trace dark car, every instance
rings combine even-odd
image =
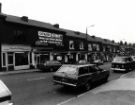
[[[54,73],[53,78],[55,84],[58,84],[66,86],[77,87],[85,87],[85,90],[90,90],[93,83],[99,81],[107,81],[110,73],[109,71],[105,70],[102,69],[93,64],[83,64],[81,65],[63,65]]]
[[[129,56],[118,56],[114,58],[111,65],[111,70],[116,71],[129,71],[135,69],[135,61],[133,61],[133,59]]]
[[[51,61],[47,61],[43,63],[38,64],[38,66],[37,66],[40,70],[45,71],[55,71],[60,68],[61,64],[62,66],[61,62],[53,60],[49,60]]]

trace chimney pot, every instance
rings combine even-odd
[[[53,25],[55,28],[59,28],[59,24],[55,24]]]
[[[28,22],[28,17],[26,16],[22,16],[21,19],[23,21]]]

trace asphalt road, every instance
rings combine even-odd
[[[12,103],[13,101],[14,105],[57,105],[57,104],[69,99],[73,97],[75,97],[84,93],[84,91],[80,89],[76,90],[71,88],[63,88],[62,86],[56,85],[53,84],[52,74],[54,73],[50,72],[52,73],[36,72],[33,72],[31,73],[16,74],[8,75],[1,76],[1,78],[9,88],[12,92],[13,96],[12,99]],[[111,72],[111,74],[109,78],[109,81],[119,78],[124,73],[115,73]],[[106,64],[102,66],[101,67],[107,70],[110,70],[110,64]],[[95,89],[99,86],[97,86],[93,88]]]

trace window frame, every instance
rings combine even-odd
[[[71,40],[69,42],[69,49],[74,49],[74,42],[75,41]]]

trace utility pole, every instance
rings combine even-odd
[[[1,55],[2,57],[1,48],[1,42],[2,36],[2,32],[1,31],[3,30],[0,29],[0,71],[2,71],[2,62]],[[1,6],[2,4],[0,2],[0,16],[1,14]],[[0,22],[0,26],[1,28],[1,20]]]

